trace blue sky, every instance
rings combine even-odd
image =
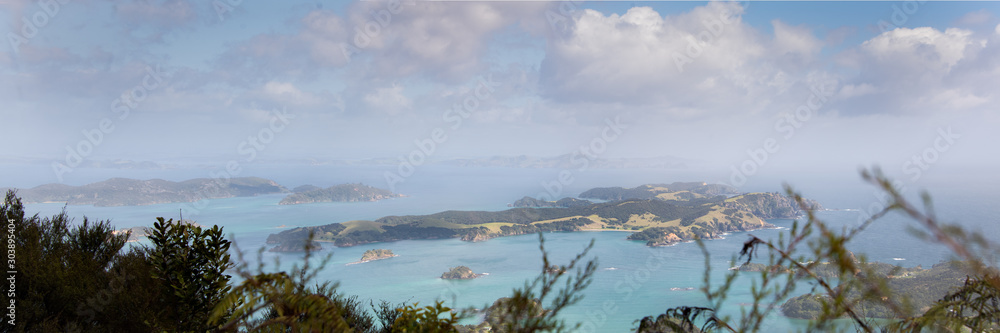
[[[876,164],[897,166],[923,151],[948,127],[963,135],[941,164],[981,166],[998,165],[996,154],[1000,73],[1000,4],[994,2],[463,2],[402,1],[394,12],[389,1],[190,1],[178,0],[37,2],[24,0],[0,0],[0,22],[5,38],[0,53],[0,114],[18,143],[0,152],[0,163],[43,163],[63,161],[74,152],[90,160],[221,161],[247,157],[239,147],[247,138],[271,130],[274,135],[256,156],[263,160],[392,158],[412,151],[437,128],[447,134],[432,158],[528,154],[540,156],[564,155],[589,142],[612,120],[628,124],[625,133],[604,152],[606,157],[675,156],[721,167],[738,164],[770,138],[782,145],[770,164],[783,167]],[[791,134],[786,118],[819,94],[823,101],[801,114]],[[281,131],[274,130],[275,109],[293,115]],[[25,34],[24,20],[45,19],[35,34]],[[135,104],[120,99],[131,91],[142,99]],[[356,40],[365,26],[370,29],[363,46]],[[486,95],[480,86],[493,81]]]

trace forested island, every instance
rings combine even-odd
[[[28,189],[17,189],[17,193],[25,203],[64,202],[68,205],[92,205],[101,207],[114,206],[131,206],[170,203],[195,202],[204,199],[239,197],[245,197],[277,193],[288,193],[288,189],[271,180],[254,177],[238,177],[240,178],[220,179],[199,178],[180,182],[176,182],[159,179],[141,180],[122,178],[114,178],[103,181],[80,186],[73,186],[55,183],[43,185]],[[0,188],[0,191],[6,191],[6,188]]]
[[[547,201],[526,196],[507,206],[509,207],[561,207],[565,208],[583,206],[594,204],[591,201],[573,198],[565,198],[555,201]]]
[[[485,274],[478,274],[473,272],[469,267],[465,266],[458,266],[456,267],[452,267],[449,271],[442,274],[441,277],[443,279],[472,279],[480,277]]]
[[[372,261],[391,258],[397,256],[391,250],[385,249],[372,249],[366,251],[362,256],[362,258],[358,261],[346,264],[348,265],[364,263]]]
[[[698,192],[702,189],[716,189],[723,193],[726,188],[696,182],[697,186],[683,187],[674,193],[662,186],[646,185],[639,189],[655,189],[656,195],[642,199],[628,197],[632,193],[643,194],[650,191],[632,189],[616,196],[625,199],[606,202],[547,208],[515,208],[502,211],[448,211],[427,215],[389,216],[372,221],[357,220],[320,226],[295,228],[267,236],[267,243],[283,250],[300,251],[310,232],[314,233],[316,242],[329,242],[342,247],[371,243],[413,239],[431,239],[460,238],[466,241],[481,241],[496,237],[526,234],[547,231],[620,230],[637,232],[628,239],[644,241],[651,246],[667,245],[697,238],[715,238],[726,232],[745,231],[774,227],[764,219],[794,218],[802,213],[793,199],[777,193],[752,193],[729,197],[722,195],[711,196],[712,191]],[[811,202],[813,209],[821,209],[817,203]]]
[[[342,184],[324,188],[308,185],[297,187],[295,193],[289,195],[279,202],[280,205],[288,205],[312,203],[325,202],[344,202],[375,201],[399,197],[403,196],[387,190],[373,187],[358,183],[360,184]]]

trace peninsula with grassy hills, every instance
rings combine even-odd
[[[645,185],[631,189],[614,190],[617,200],[566,207],[524,207],[498,211],[448,211],[425,215],[389,216],[370,221],[360,220],[317,226],[296,228],[269,235],[266,243],[281,249],[300,248],[311,232],[316,242],[327,242],[340,247],[401,240],[459,238],[466,241],[483,241],[497,237],[553,231],[613,230],[634,232],[628,239],[645,242],[650,246],[664,246],[697,238],[708,239],[717,238],[728,232],[746,231],[774,227],[764,219],[794,218],[803,213],[792,198],[776,193],[752,193],[730,196],[714,193],[727,193],[735,190],[721,185],[690,183],[693,187],[678,187],[677,191],[661,185]],[[822,209],[816,202],[808,202],[811,209]],[[656,192],[651,197],[647,192]]]

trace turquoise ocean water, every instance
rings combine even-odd
[[[364,299],[429,303],[439,299],[451,306],[480,308],[505,295],[541,272],[541,261],[537,235],[523,235],[473,243],[453,239],[404,241],[347,248],[327,248],[323,253],[333,252],[333,259],[319,276],[320,280],[340,282],[340,292]],[[263,245],[268,234],[285,230],[279,226],[309,226],[394,215],[425,214],[448,210],[501,210],[518,198],[546,192],[541,184],[556,181],[559,170],[533,169],[423,167],[395,189],[408,197],[377,202],[312,204],[288,206],[276,205],[283,195],[208,200],[204,210],[184,212],[185,217],[203,224],[224,226],[240,248],[251,255]],[[583,332],[624,332],[635,326],[634,320],[680,305],[708,305],[700,291],[706,260],[694,242],[651,249],[640,242],[626,241],[627,232],[545,233],[546,245],[554,262],[565,263],[593,239],[596,247],[590,252],[599,262],[599,269],[582,302],[566,310],[564,320],[581,323]],[[1000,239],[996,187],[999,183],[987,177],[928,177],[911,188],[927,188],[935,196],[938,214],[946,221],[959,222],[993,240]],[[851,244],[851,250],[875,260],[909,266],[928,265],[950,258],[946,249],[915,239],[905,231],[914,224],[903,217],[891,215],[874,225]],[[854,173],[838,178],[821,175],[788,178],[759,176],[744,186],[743,191],[781,191],[782,180],[796,185],[797,189],[829,208],[866,209],[877,201],[872,188],[862,183]],[[384,188],[383,169],[363,167],[339,167],[335,168],[262,166],[244,173],[273,179],[289,188],[304,184],[326,186],[348,182],[360,182]],[[689,171],[635,170],[592,170],[574,175],[574,181],[560,189],[558,196],[574,196],[594,186],[626,186],[677,181],[717,181],[712,175]],[[155,217],[177,217],[181,203],[133,207],[67,206],[70,216],[109,219],[119,228],[151,224]],[[738,232],[723,239],[707,241],[714,283],[719,281],[747,236]],[[742,305],[749,301],[750,275],[739,278],[722,313],[737,316]],[[463,265],[489,275],[469,281],[448,281],[437,278],[449,267]],[[859,211],[824,211],[818,215],[834,226],[857,226]],[[794,331],[804,323],[775,314],[768,319],[764,331]],[[389,248],[399,257],[349,266],[370,248]],[[50,216],[62,209],[63,204],[29,204],[28,211]],[[301,260],[301,254],[267,253],[264,260],[280,259],[285,268]],[[179,180],[205,176],[196,172],[186,171],[158,177]],[[782,229],[751,232],[763,238],[776,238]],[[786,228],[794,222],[790,220],[772,220],[773,224]],[[133,178],[152,178],[132,174]]]

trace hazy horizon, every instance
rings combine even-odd
[[[711,170],[714,180],[732,182],[732,170],[747,176],[793,172],[842,173],[855,178],[858,166],[877,165],[906,181],[930,174],[985,172],[1000,165],[993,143],[999,142],[1000,32],[1000,5],[993,2],[562,2],[298,1],[282,3],[155,1],[41,3],[13,0],[0,3],[0,26],[7,28],[5,48],[0,48],[0,96],[6,128],[0,166],[9,176],[0,186],[54,182],[79,185],[96,177],[86,169],[93,163],[123,160],[220,171],[235,161],[242,170],[269,164],[307,164],[325,161],[383,159],[382,165],[413,163],[418,170],[427,161],[498,156],[573,157],[572,168],[585,169],[598,159],[669,157],[684,161],[689,170]]]

